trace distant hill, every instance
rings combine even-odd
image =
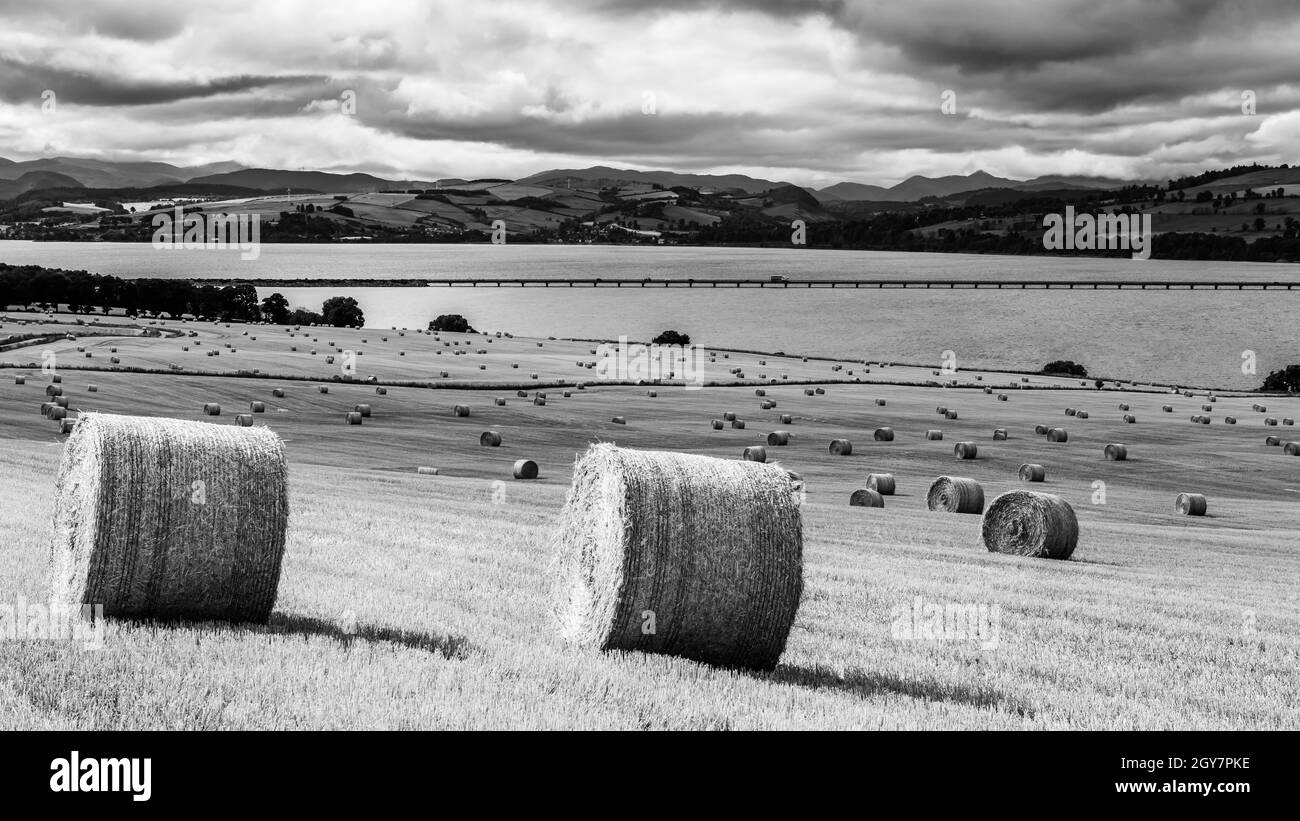
[[[190,178],[190,183],[229,185],[278,192],[290,189],[297,191],[315,191],[333,193],[370,193],[387,189],[412,187],[433,188],[433,183],[414,183],[387,180],[365,173],[337,174],[315,171],[298,171],[255,168],[245,168],[237,171]]]
[[[790,183],[759,179],[743,175],[713,175],[682,173],[666,171],[641,171],[600,166],[584,169],[563,169],[544,171],[522,179],[517,182],[561,188],[565,188],[571,183],[585,187],[615,187],[627,184],[656,184],[668,189],[677,186],[700,189],[712,189],[718,191],[737,190],[754,194],[789,185]]]
[[[77,179],[61,174],[48,171],[29,171],[11,180],[0,180],[0,200],[8,200],[37,189],[50,188],[83,189],[84,187]],[[4,171],[10,171],[11,167],[6,167]]]
[[[839,183],[814,192],[822,203],[834,201],[896,201],[913,202],[928,197],[945,198],[960,194],[988,189],[1006,189],[1022,191],[1058,191],[1066,189],[1116,189],[1133,183],[1123,180],[1078,176],[1044,176],[1024,181],[997,177],[980,170],[968,175],[953,175],[935,178],[916,175],[890,188],[851,182]]]
[[[891,199],[890,190],[881,186],[850,182],[841,182],[813,192],[820,202],[839,201],[874,201]]]

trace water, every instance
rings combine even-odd
[[[461,313],[480,330],[542,336],[648,339],[668,327],[688,333],[699,343],[767,351],[938,364],[945,349],[957,353],[959,367],[1035,369],[1056,358],[1083,362],[1093,375],[1238,389],[1257,388],[1267,372],[1300,361],[1300,327],[1294,319],[1300,292],[1127,291],[700,289],[374,288],[276,288],[294,305],[317,310],[328,295],[357,297],[372,327],[422,327],[440,313]],[[1017,278],[1104,279],[1129,277],[1216,280],[1300,281],[1300,265],[821,251],[815,250],[584,246],[264,245],[259,261],[241,261],[236,253],[205,251],[158,251],[145,244],[2,242],[0,260],[88,270],[132,277],[240,278],[599,277],[765,278],[776,273],[798,277]],[[1244,351],[1255,352],[1257,374],[1242,373]]]

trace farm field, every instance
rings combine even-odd
[[[646,728],[1125,729],[1299,729],[1293,682],[1300,651],[1299,577],[1300,459],[1263,443],[1267,434],[1300,441],[1295,426],[1263,424],[1300,416],[1295,398],[1220,395],[1215,402],[1154,389],[1085,389],[1078,380],[958,371],[959,387],[939,388],[928,366],[888,367],[722,351],[706,375],[739,383],[702,388],[600,384],[586,363],[596,343],[390,331],[305,328],[293,337],[282,327],[168,322],[160,328],[198,337],[141,337],[119,317],[119,334],[0,351],[0,602],[45,600],[55,474],[64,437],[37,411],[51,379],[39,369],[43,351],[54,349],[70,409],[232,423],[256,399],[267,406],[254,420],[284,437],[290,460],[291,518],[279,599],[269,626],[116,624],[101,650],[42,640],[0,642],[0,729]],[[596,441],[733,458],[777,429],[790,431],[790,445],[768,448],[769,458],[804,476],[804,595],[782,663],[769,674],[724,670],[672,657],[575,651],[559,644],[548,607],[550,540],[576,455]],[[924,501],[929,482],[944,474],[981,481],[987,498],[1023,487],[1060,495],[1074,506],[1080,525],[1079,547],[1068,562],[991,555],[980,541],[980,516],[930,513]],[[919,603],[996,607],[994,639],[899,639],[892,626]],[[894,473],[899,488],[882,509],[848,507],[869,472]],[[53,317],[21,327],[10,315],[0,333],[96,333]],[[358,350],[358,380],[373,374],[385,388],[333,380],[341,350]],[[1207,517],[1176,515],[1173,498],[1182,491],[1206,494]],[[1022,485],[1016,469],[1026,461],[1046,466],[1044,485]],[[515,481],[509,469],[521,457],[540,463],[539,480]],[[1065,427],[1069,442],[1050,443],[1033,431],[1037,423]],[[343,415],[359,402],[373,407],[361,426],[346,426]],[[978,444],[977,460],[957,462],[952,449],[959,440]],[[1102,448],[1113,441],[1128,445],[1128,461],[1106,462]],[[709,426],[729,410],[747,422],[745,430]],[[850,438],[852,455],[831,456],[830,439]],[[478,445],[486,429],[502,433],[499,449]],[[179,363],[180,373],[135,373],[120,368],[165,369]],[[872,441],[881,426],[894,428],[894,442]],[[1189,421],[1210,403],[1210,426]],[[758,373],[795,383],[759,386]],[[1129,404],[1137,424],[1124,424],[1120,404]],[[221,403],[221,417],[204,416],[207,402]],[[1066,406],[1089,410],[1089,419],[1065,415]],[[452,415],[455,403],[471,406],[469,418]]]

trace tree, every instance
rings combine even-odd
[[[1283,370],[1273,371],[1266,377],[1260,390],[1274,392],[1284,391],[1294,393],[1300,390],[1300,364],[1293,364],[1288,366]]]
[[[688,346],[692,343],[689,335],[680,333],[675,330],[666,330],[652,340],[652,344],[663,345],[675,345]]]
[[[264,319],[275,324],[289,324],[289,304],[287,299],[281,294],[277,292],[270,295],[262,300],[261,308]]]
[[[364,315],[355,299],[350,297],[332,297],[324,302],[322,312],[325,324],[335,327],[360,327],[364,325]]]
[[[1266,222],[1264,218],[1260,217],[1257,217],[1254,222],[1254,227],[1257,232],[1261,232],[1265,230],[1266,226]]]
[[[428,330],[441,332],[458,333],[478,333],[463,315],[456,314],[450,315],[441,315],[429,323]]]
[[[1068,360],[1064,361],[1058,360],[1050,362],[1042,368],[1042,373],[1048,375],[1059,375],[1072,376],[1085,379],[1088,375],[1086,368],[1082,365]]]

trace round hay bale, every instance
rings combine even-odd
[[[993,433],[993,439],[996,441],[1005,441],[1008,437],[1008,431],[1004,428],[996,428]]]
[[[711,427],[715,430],[722,430],[724,427],[724,423],[722,420],[714,419],[711,423]]]
[[[869,473],[866,479],[866,487],[882,495],[894,495],[896,487],[895,477],[891,474],[885,473]]]
[[[376,387],[375,391],[377,395],[387,395],[387,388],[383,387]]]
[[[63,388],[58,385],[47,385],[45,389],[45,394],[50,397],[63,396]]]
[[[766,391],[763,389],[755,389],[755,396],[762,397],[766,396]]]
[[[1275,418],[1270,417],[1264,419],[1264,426],[1277,426],[1279,421]]]
[[[1076,548],[1078,539],[1078,522],[1072,507],[1064,500],[1055,495],[1014,489],[999,496],[991,503],[982,523],[982,538],[989,551],[1011,555],[1065,560],[1069,558]]]
[[[253,426],[253,416],[250,414],[240,414],[235,417],[236,424],[241,427],[249,427]]]
[[[933,429],[927,430],[925,436],[927,440],[938,441],[943,439],[943,434],[942,430]]]
[[[744,449],[742,453],[743,460],[757,462],[766,462],[767,458],[766,449],[762,446],[749,446]]]
[[[983,392],[987,395],[992,395],[993,391],[992,387],[988,386],[983,387]]]
[[[1282,418],[1282,424],[1288,426],[1294,426],[1294,418]]]
[[[417,468],[417,474],[422,475],[439,475],[439,468],[422,466]]]
[[[1213,410],[1213,406],[1210,404],[1203,404],[1200,409],[1205,412],[1210,412]]]
[[[1068,433],[1065,429],[1059,428],[1051,428],[1047,434],[1047,441],[1055,443],[1064,443],[1068,441]]]
[[[537,463],[535,461],[527,459],[516,460],[513,466],[512,472],[515,479],[532,480],[538,478],[539,470]]]
[[[1170,405],[1162,405],[1162,411],[1165,412],[1172,413],[1174,408]]]
[[[570,398],[573,396],[572,395],[571,391],[567,391],[567,390],[562,393],[562,397],[565,398]]]
[[[517,398],[527,398],[528,395],[526,391],[521,390],[517,390],[516,395]]]
[[[958,419],[958,412],[954,410],[950,410],[945,413],[945,418],[949,420],[954,420]]]
[[[1104,449],[1104,455],[1106,460],[1111,461],[1127,461],[1127,449],[1125,444],[1112,443],[1106,445]]]
[[[56,403],[50,402],[43,402],[40,406],[40,411],[42,416],[48,417],[49,412],[51,408],[57,407]]]
[[[268,428],[242,428],[168,419],[89,414],[82,416],[65,450],[56,489],[52,599],[65,605],[102,604],[108,617],[267,622],[275,602],[288,522],[288,480],[283,444]]]
[[[824,395],[826,392],[824,388],[819,388],[814,389],[816,390],[814,391],[816,395]]]
[[[1256,405],[1256,410],[1261,413],[1263,413],[1267,412],[1267,407],[1263,405],[1258,405],[1257,407]]]
[[[1065,408],[1065,414],[1068,416],[1075,416],[1077,412],[1076,408],[1071,407]]]
[[[495,399],[495,406],[505,406],[507,403],[507,399],[499,397]]]
[[[1266,446],[1280,446],[1281,442],[1280,437],[1276,436],[1268,436],[1265,440]]]
[[[879,508],[885,507],[883,495],[875,490],[867,488],[856,490],[852,493],[850,499],[850,506],[861,506]]]
[[[877,398],[874,403],[878,406],[886,406],[886,400],[882,398]]]
[[[67,408],[58,406],[57,405],[50,408],[47,415],[50,420],[57,421],[64,420],[67,416]]]
[[[1225,424],[1233,425],[1237,424],[1237,419],[1232,416],[1227,416],[1224,420]]]
[[[625,417],[621,416],[616,416],[611,419],[611,423],[616,424],[625,425],[626,421]],[[743,427],[743,423],[741,423],[741,427]],[[733,423],[733,427],[735,426]]]
[[[1300,442],[1296,442],[1288,442],[1283,446],[1284,452],[1288,455],[1300,455]]]
[[[69,408],[70,401],[69,397],[62,396],[52,398],[56,407]]]
[[[1199,420],[1199,424],[1209,425],[1211,422],[1211,418],[1208,416],[1201,416]]]
[[[936,414],[943,415],[948,414],[948,408],[944,406],[940,406],[936,408]]]
[[[14,385],[25,385],[26,379],[24,376],[14,376]]]
[[[98,387],[94,384],[87,384],[87,392],[98,392]]]
[[[930,511],[971,514],[980,514],[984,507],[984,495],[982,487],[974,479],[958,477],[940,476],[932,483],[927,494],[927,506]]]
[[[746,424],[745,424],[744,420],[737,419],[733,419],[730,424],[732,429],[742,430],[745,429]]]
[[[541,396],[535,396],[532,403],[536,406],[545,406],[547,401],[545,397]]]
[[[1037,435],[1046,435],[1050,430],[1049,426],[1041,424],[1036,425],[1034,430]]]
[[[791,414],[781,414],[780,419],[781,423],[787,425],[792,424],[793,418]]]
[[[250,411],[253,413],[265,413],[265,403],[260,401],[252,401],[250,404]]]
[[[454,406],[453,412],[456,417],[470,417],[470,408],[466,405],[461,405],[459,404]]]
[[[954,455],[957,460],[972,460],[977,458],[978,450],[976,443],[972,442],[958,442],[954,448]]]
[[[346,413],[345,420],[348,425],[361,425],[363,417],[361,413],[355,411]]]
[[[771,401],[765,400],[760,404],[760,408],[763,410],[771,409],[775,407],[775,403]]]
[[[334,364],[335,360],[335,357],[331,355],[326,357],[326,363],[329,364]]]
[[[497,431],[485,431],[480,436],[480,446],[485,447],[499,447],[502,442],[502,435]]]
[[[284,389],[277,388],[272,390],[272,394],[274,398],[285,398],[285,393]]]
[[[355,404],[353,411],[359,413],[365,418],[371,417],[372,413],[371,406],[368,404]]]
[[[883,427],[876,429],[873,433],[873,439],[876,441],[893,441],[895,436],[893,429],[890,427]]]
[[[329,394],[329,387],[325,385],[321,385],[317,387],[320,394]]]
[[[217,403],[205,403],[203,407],[203,411],[205,415],[214,416],[219,416],[221,413],[221,406]]]
[[[723,420],[728,422],[735,421],[737,417],[734,412],[725,412],[723,415]]]
[[[61,375],[55,374],[51,376],[51,380],[53,384],[57,385],[62,383],[62,379]]]
[[[814,396],[816,392],[812,389],[805,389],[803,393],[807,396]]]
[[[1134,415],[1128,414],[1123,415],[1123,420],[1125,423],[1132,424],[1136,423],[1136,419]]]
[[[829,451],[830,455],[845,456],[851,455],[852,451],[852,445],[850,441],[846,439],[835,439],[830,442]]]
[[[59,421],[59,433],[62,435],[66,435],[72,433],[76,426],[77,420],[68,418],[64,418]]]
[[[789,443],[789,433],[785,431],[773,431],[766,436],[767,446],[787,446]]]
[[[1191,493],[1181,493],[1177,495],[1175,507],[1178,514],[1189,516],[1204,516],[1207,510],[1207,501],[1205,496],[1201,494]]]
[[[1121,411],[1130,411],[1130,405],[1126,403],[1122,403],[1118,406]]]
[[[1045,482],[1045,469],[1042,465],[1030,463],[1020,465],[1018,476],[1021,481],[1028,482]]]
[[[672,654],[720,666],[771,669],[778,663],[797,611],[802,589],[802,529],[795,478],[777,466],[673,453],[627,451],[602,443],[591,448],[575,465],[573,484],[561,516],[554,569],[556,611],[562,638],[574,645],[603,650],[627,650]],[[646,610],[656,614],[656,631],[643,630]]]
[[[1086,419],[1090,417],[1087,411],[1080,410],[1075,413],[1076,418],[1081,419]]]
[[[999,394],[997,398],[999,402],[1000,401],[1008,401],[1008,398],[1006,394]]]

